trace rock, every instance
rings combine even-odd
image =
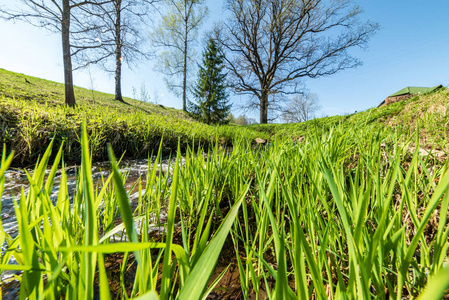
[[[256,138],[255,141],[257,144],[265,144],[266,142],[266,140],[260,138]]]

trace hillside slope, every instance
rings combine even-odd
[[[335,116],[316,119],[301,123],[291,124],[276,124],[254,125],[250,127],[256,130],[268,134],[273,138],[291,137],[292,140],[296,140],[302,136],[307,135],[309,131],[325,128],[332,128],[333,126],[340,125],[347,129],[348,134],[362,127],[370,127],[375,130],[382,131],[391,128],[396,131],[402,132],[402,138],[407,139],[416,137],[417,130],[421,146],[429,148],[433,147],[442,150],[449,151],[449,89],[437,92],[419,96],[378,108],[372,108],[366,111],[343,116]]]
[[[115,100],[113,95],[75,87],[78,106],[74,108],[64,107],[64,86],[61,84],[0,69],[0,140],[7,146],[8,150],[15,150],[15,165],[33,164],[37,157],[43,153],[51,138],[55,137],[57,148],[64,141],[67,160],[78,161],[80,156],[79,129],[83,118],[87,120],[94,160],[107,160],[105,148],[106,143],[110,143],[116,153],[136,157],[146,157],[157,149],[163,136],[163,148],[166,152],[176,149],[179,138],[182,149],[193,144],[207,145],[218,141],[224,145],[231,145],[236,139],[254,143],[255,138],[265,138],[296,141],[312,131],[320,131],[343,125],[348,134],[362,127],[368,127],[376,131],[383,131],[391,128],[402,133],[400,137],[404,141],[416,138],[418,128],[420,145],[429,149],[449,151],[449,115],[447,111],[449,107],[449,91],[445,90],[427,95],[423,95],[389,105],[349,115],[326,117],[295,124],[270,124],[243,126],[209,126],[192,120],[182,111],[127,98],[125,104]]]
[[[194,143],[205,146],[217,140],[224,145],[231,145],[236,138],[251,141],[258,137],[266,137],[263,133],[239,126],[209,126],[192,120],[182,111],[127,98],[125,104],[115,100],[113,95],[102,93],[76,87],[75,92],[78,106],[74,109],[64,106],[64,86],[61,84],[0,69],[0,140],[6,145],[8,150],[15,150],[14,165],[34,164],[38,156],[42,155],[51,138],[55,138],[57,148],[63,141],[67,160],[77,162],[80,157],[79,131],[82,120],[86,118],[91,142],[91,149],[94,160],[107,160],[105,148],[106,143],[110,143],[117,155],[124,153],[128,156],[137,157],[146,157],[157,149],[163,136],[163,149],[167,152],[176,148],[179,139],[183,148]]]
[[[40,104],[51,106],[60,105],[64,105],[64,85],[60,83],[8,71],[0,68],[0,96],[11,99],[32,100]],[[130,113],[136,110],[141,110],[149,113],[170,116],[176,118],[181,118],[188,119],[188,116],[181,110],[161,106],[129,98],[124,98],[125,103],[114,100],[114,95],[95,91],[74,86],[75,93],[77,104],[82,107],[86,106],[99,109],[105,107],[112,108],[120,112],[126,112]]]
[[[8,239],[2,266],[6,270],[25,269],[20,278],[20,295],[25,297],[31,291],[73,299],[79,299],[77,286],[90,280],[91,294],[102,289],[97,283],[108,279],[103,292],[117,298],[131,291],[144,295],[147,290],[134,290],[152,274],[171,287],[164,297],[177,297],[174,293],[204,286],[219,278],[210,298],[266,298],[268,294],[278,297],[336,299],[346,298],[415,299],[419,294],[424,299],[441,299],[448,284],[444,267],[448,262],[449,177],[447,112],[449,93],[445,91],[346,116],[327,117],[297,124],[275,124],[248,126],[209,126],[190,120],[178,111],[164,113],[160,108],[130,100],[130,106],[114,102],[111,95],[101,94],[79,89],[79,106],[74,109],[62,105],[61,85],[5,71],[0,78],[0,134],[8,149],[16,149],[16,164],[34,163],[53,137],[57,146],[64,142],[64,160],[78,161],[80,157],[80,124],[87,119],[90,142],[83,142],[85,168],[79,168],[78,179],[68,184],[66,170],[62,168],[60,179],[56,180],[56,172],[50,172],[45,182],[47,160],[45,156],[29,182],[19,187],[23,193],[18,207],[10,198],[2,197],[2,224],[0,230]],[[115,169],[107,181],[101,172],[102,187],[94,192],[89,149],[96,160],[105,158],[105,145],[110,142],[117,156],[124,152],[135,157],[145,157],[158,147],[162,136],[165,150],[176,150],[179,139],[186,150],[184,163],[178,163],[173,171],[164,172],[163,165],[152,164],[144,180],[140,177],[131,187],[124,184],[127,175]],[[7,297],[17,298],[18,281],[2,277],[0,287]],[[178,256],[172,260],[164,257],[168,244],[158,250],[153,244],[137,245],[139,240],[152,243],[170,243]],[[250,148],[245,142],[270,136],[272,140],[266,147]],[[17,259],[18,265],[7,265],[11,254],[15,258],[32,257],[42,268],[31,269],[27,260]],[[206,159],[203,151],[186,147],[194,143],[215,146]],[[135,239],[132,244],[114,243],[119,232]],[[140,262],[124,253],[141,246]],[[86,265],[103,266],[105,272],[92,267],[90,273],[78,271]],[[108,249],[107,255],[83,255],[87,245],[94,254]],[[50,191],[59,184],[57,201],[52,201]],[[44,284],[48,274],[55,274],[53,284]],[[224,144],[233,145],[232,151],[219,151]],[[159,284],[153,284],[148,290],[159,293]],[[19,171],[10,174],[18,178],[27,176]],[[137,272],[139,264],[152,272]],[[9,239],[9,233],[19,234],[15,240]],[[69,244],[70,253],[60,251]],[[5,179],[0,176],[0,190]],[[17,212],[17,219],[9,218]]]

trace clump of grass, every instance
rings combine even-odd
[[[400,140],[401,136],[390,131],[375,132],[368,127],[362,128],[357,132],[347,133],[342,125],[327,132],[312,133],[299,145],[275,144],[271,150],[259,159],[254,159],[256,177],[259,184],[253,199],[244,208],[244,221],[237,224],[233,235],[240,251],[244,250],[244,258],[237,256],[244,296],[249,297],[250,293],[260,294],[262,290],[278,299],[296,298],[307,299],[313,296],[320,299],[335,298],[401,298],[418,295],[425,285],[428,277],[439,271],[447,261],[448,233],[447,218],[449,177],[447,162],[442,165],[429,157],[423,160],[416,149],[409,162],[408,146],[395,143],[387,150],[382,143]],[[247,223],[256,218],[255,228],[248,228]],[[432,174],[426,168],[436,164],[436,172]],[[350,166],[345,162],[352,161],[357,157],[357,161]],[[275,279],[275,283],[266,281],[271,276]],[[263,160],[264,168],[256,166]]]
[[[137,267],[130,294],[126,294],[130,286],[124,286],[118,294],[125,298],[145,295],[148,299],[167,298],[176,296],[180,299],[200,298],[205,292],[223,244],[230,230],[247,191],[247,187],[242,187],[225,217],[221,218],[221,223],[214,234],[210,231],[210,225],[203,230],[189,231],[196,236],[192,247],[173,243],[176,207],[184,198],[178,199],[178,191],[182,185],[186,183],[180,173],[181,164],[179,147],[170,186],[162,182],[162,175],[156,176],[157,165],[149,166],[147,188],[144,193],[140,185],[138,210],[132,211],[124,185],[124,179],[118,168],[112,149],[108,147],[113,172],[103,183],[102,189],[94,187],[91,171],[91,160],[85,124],[81,135],[82,161],[77,191],[70,206],[66,177],[61,146],[47,178],[45,172],[53,145],[53,140],[42,158],[36,165],[34,172],[28,178],[32,188],[27,196],[22,192],[16,204],[16,213],[19,230],[18,236],[13,239],[1,229],[3,239],[7,244],[7,250],[3,256],[0,266],[0,270],[19,270],[24,271],[20,277],[20,299],[93,299],[95,290],[99,290],[100,299],[110,299],[109,284],[105,266],[105,255],[118,252],[125,253],[120,275],[122,279],[130,263],[129,253],[132,253]],[[160,213],[153,197],[160,195],[168,195],[168,203],[162,200],[167,209],[166,237],[162,241],[149,240],[148,230],[155,213]],[[60,187],[56,203],[51,203],[50,194],[59,164],[62,168]],[[128,242],[111,243],[110,239],[115,233],[125,230]],[[0,171],[0,180],[12,159],[12,155],[7,159],[3,159]],[[115,220],[109,218],[111,213],[115,216],[118,212],[123,223],[110,229]],[[205,200],[203,209],[208,212],[211,194]],[[18,265],[6,264],[13,255]],[[162,269],[162,277],[158,278],[159,265]],[[162,158],[160,150],[156,162]],[[160,252],[154,260],[154,251]],[[172,252],[176,259],[172,261]],[[136,223],[140,224],[138,232]]]
[[[118,295],[125,298],[145,295],[149,297],[199,299],[224,283],[220,281],[230,262],[239,272],[241,293],[243,297],[286,299],[300,298],[339,299],[395,298],[416,297],[424,291],[427,284],[442,287],[426,292],[434,296],[441,295],[448,284],[447,273],[449,186],[448,161],[442,162],[431,156],[421,156],[417,148],[411,154],[409,144],[419,145],[418,135],[404,143],[397,143],[406,133],[389,128],[379,131],[369,125],[349,133],[342,123],[327,130],[311,132],[300,144],[277,139],[268,147],[253,150],[249,144],[237,143],[230,152],[220,151],[218,144],[208,150],[205,157],[203,149],[187,149],[185,163],[181,164],[180,147],[172,175],[156,173],[157,163],[148,169],[146,188],[139,187],[140,194],[136,210],[132,212],[113,153],[109,150],[114,171],[97,190],[93,185],[90,172],[90,152],[87,146],[87,129],[82,132],[82,162],[77,191],[70,209],[63,171],[57,203],[52,203],[48,196],[58,164],[63,163],[62,150],[58,152],[50,175],[45,179],[43,173],[50,156],[48,149],[29,178],[32,188],[27,196],[23,192],[16,207],[19,226],[19,237],[12,239],[6,235],[7,251],[2,259],[1,269],[13,268],[23,270],[21,281],[21,297],[74,297],[91,298],[97,288],[102,298],[108,298],[111,280],[120,280]],[[106,254],[124,252],[119,279],[110,278],[104,263]],[[147,229],[162,210],[167,211],[166,234],[162,239],[153,238]],[[234,259],[228,257],[223,273],[218,274],[213,282],[209,282],[219,255],[226,247],[235,250]],[[123,230],[126,234],[128,242],[117,243],[110,239],[114,233]],[[131,264],[136,265],[131,285],[124,279]],[[12,266],[5,264],[13,255],[20,265]],[[115,226],[113,217],[119,214],[123,224]],[[2,162],[2,171],[11,159]]]

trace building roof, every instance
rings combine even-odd
[[[395,97],[397,96],[411,94],[409,95],[424,94],[429,93],[434,91],[442,87],[442,85],[437,85],[439,86],[429,87],[408,87],[404,88],[397,92],[389,96],[390,97]]]

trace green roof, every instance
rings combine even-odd
[[[397,96],[411,94],[409,95],[424,94],[429,93],[434,91],[443,86],[441,85],[437,85],[439,86],[431,87],[407,87],[389,96],[389,97],[393,97]]]

